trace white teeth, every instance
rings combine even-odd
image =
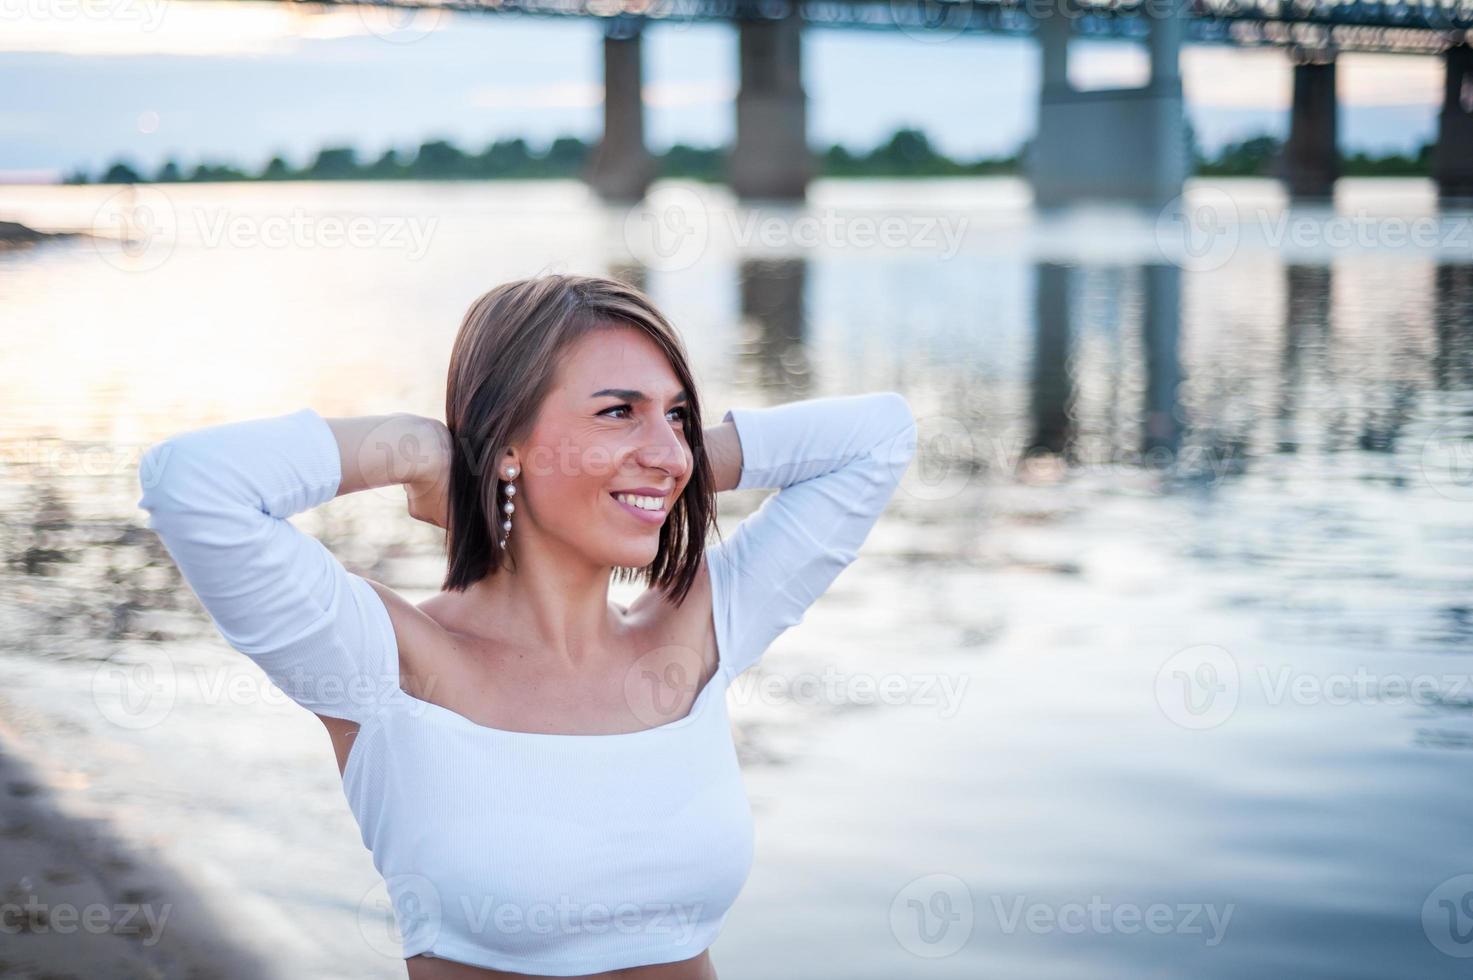
[[[661,498],[650,497],[625,494],[615,494],[616,499],[645,510],[658,511],[662,509],[663,505]]]

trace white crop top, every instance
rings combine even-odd
[[[720,667],[683,718],[644,731],[585,735],[530,733],[491,728],[401,690],[395,633],[386,606],[365,579],[349,572],[319,540],[286,519],[335,497],[341,481],[340,452],[327,422],[313,409],[187,431],[149,447],[140,461],[141,508],[223,636],[297,703],[315,712],[360,723],[342,778],[348,804],[389,892],[403,957],[426,954],[477,966],[541,975],[568,976],[688,959],[711,946],[747,877],[753,856],[752,820],[727,717],[726,690],[852,563],[916,451],[916,426],[907,402],[898,392],[878,392],[729,410],[744,456],[738,489],[779,488],[719,543],[706,546]]]

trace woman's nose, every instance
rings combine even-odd
[[[642,467],[664,470],[676,478],[682,477],[688,466],[688,460],[683,446],[679,437],[675,431],[666,426],[664,435],[655,437],[642,445],[635,456]]]

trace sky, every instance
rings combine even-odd
[[[10,95],[0,107],[0,179],[53,179],[80,168],[94,174],[121,157],[150,172],[171,156],[187,168],[204,161],[259,168],[275,154],[302,166],[324,145],[354,145],[369,159],[392,146],[409,152],[426,140],[444,138],[476,152],[495,139],[523,136],[538,147],[563,134],[594,141],[601,128],[601,25],[589,19],[202,0],[0,0],[0,90]],[[893,32],[809,28],[802,38],[802,78],[809,102],[809,143],[819,150],[837,142],[857,151],[877,145],[901,126],[919,127],[944,152],[966,159],[1014,152],[1033,129],[1039,76],[1037,47],[1025,39],[979,36],[936,38]],[[731,25],[682,22],[650,26],[643,39],[647,142],[657,151],[677,142],[708,147],[731,141],[737,74],[736,30]],[[1287,129],[1292,70],[1282,50],[1191,46],[1183,51],[1182,66],[1189,116],[1204,149],[1263,132],[1283,136]],[[1341,150],[1412,150],[1434,135],[1442,84],[1441,59],[1392,55],[1341,55],[1339,72]],[[1145,48],[1128,42],[1075,41],[1070,52],[1070,80],[1082,89],[1141,84],[1148,70]]]

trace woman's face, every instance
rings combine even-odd
[[[597,565],[643,567],[657,558],[660,530],[690,477],[693,457],[683,426],[689,410],[684,390],[661,349],[643,331],[623,326],[599,329],[583,337],[564,355],[552,388],[541,405],[531,436],[517,449],[521,471],[517,477],[511,548],[562,547]],[[619,501],[615,494],[629,492],[644,499]]]

